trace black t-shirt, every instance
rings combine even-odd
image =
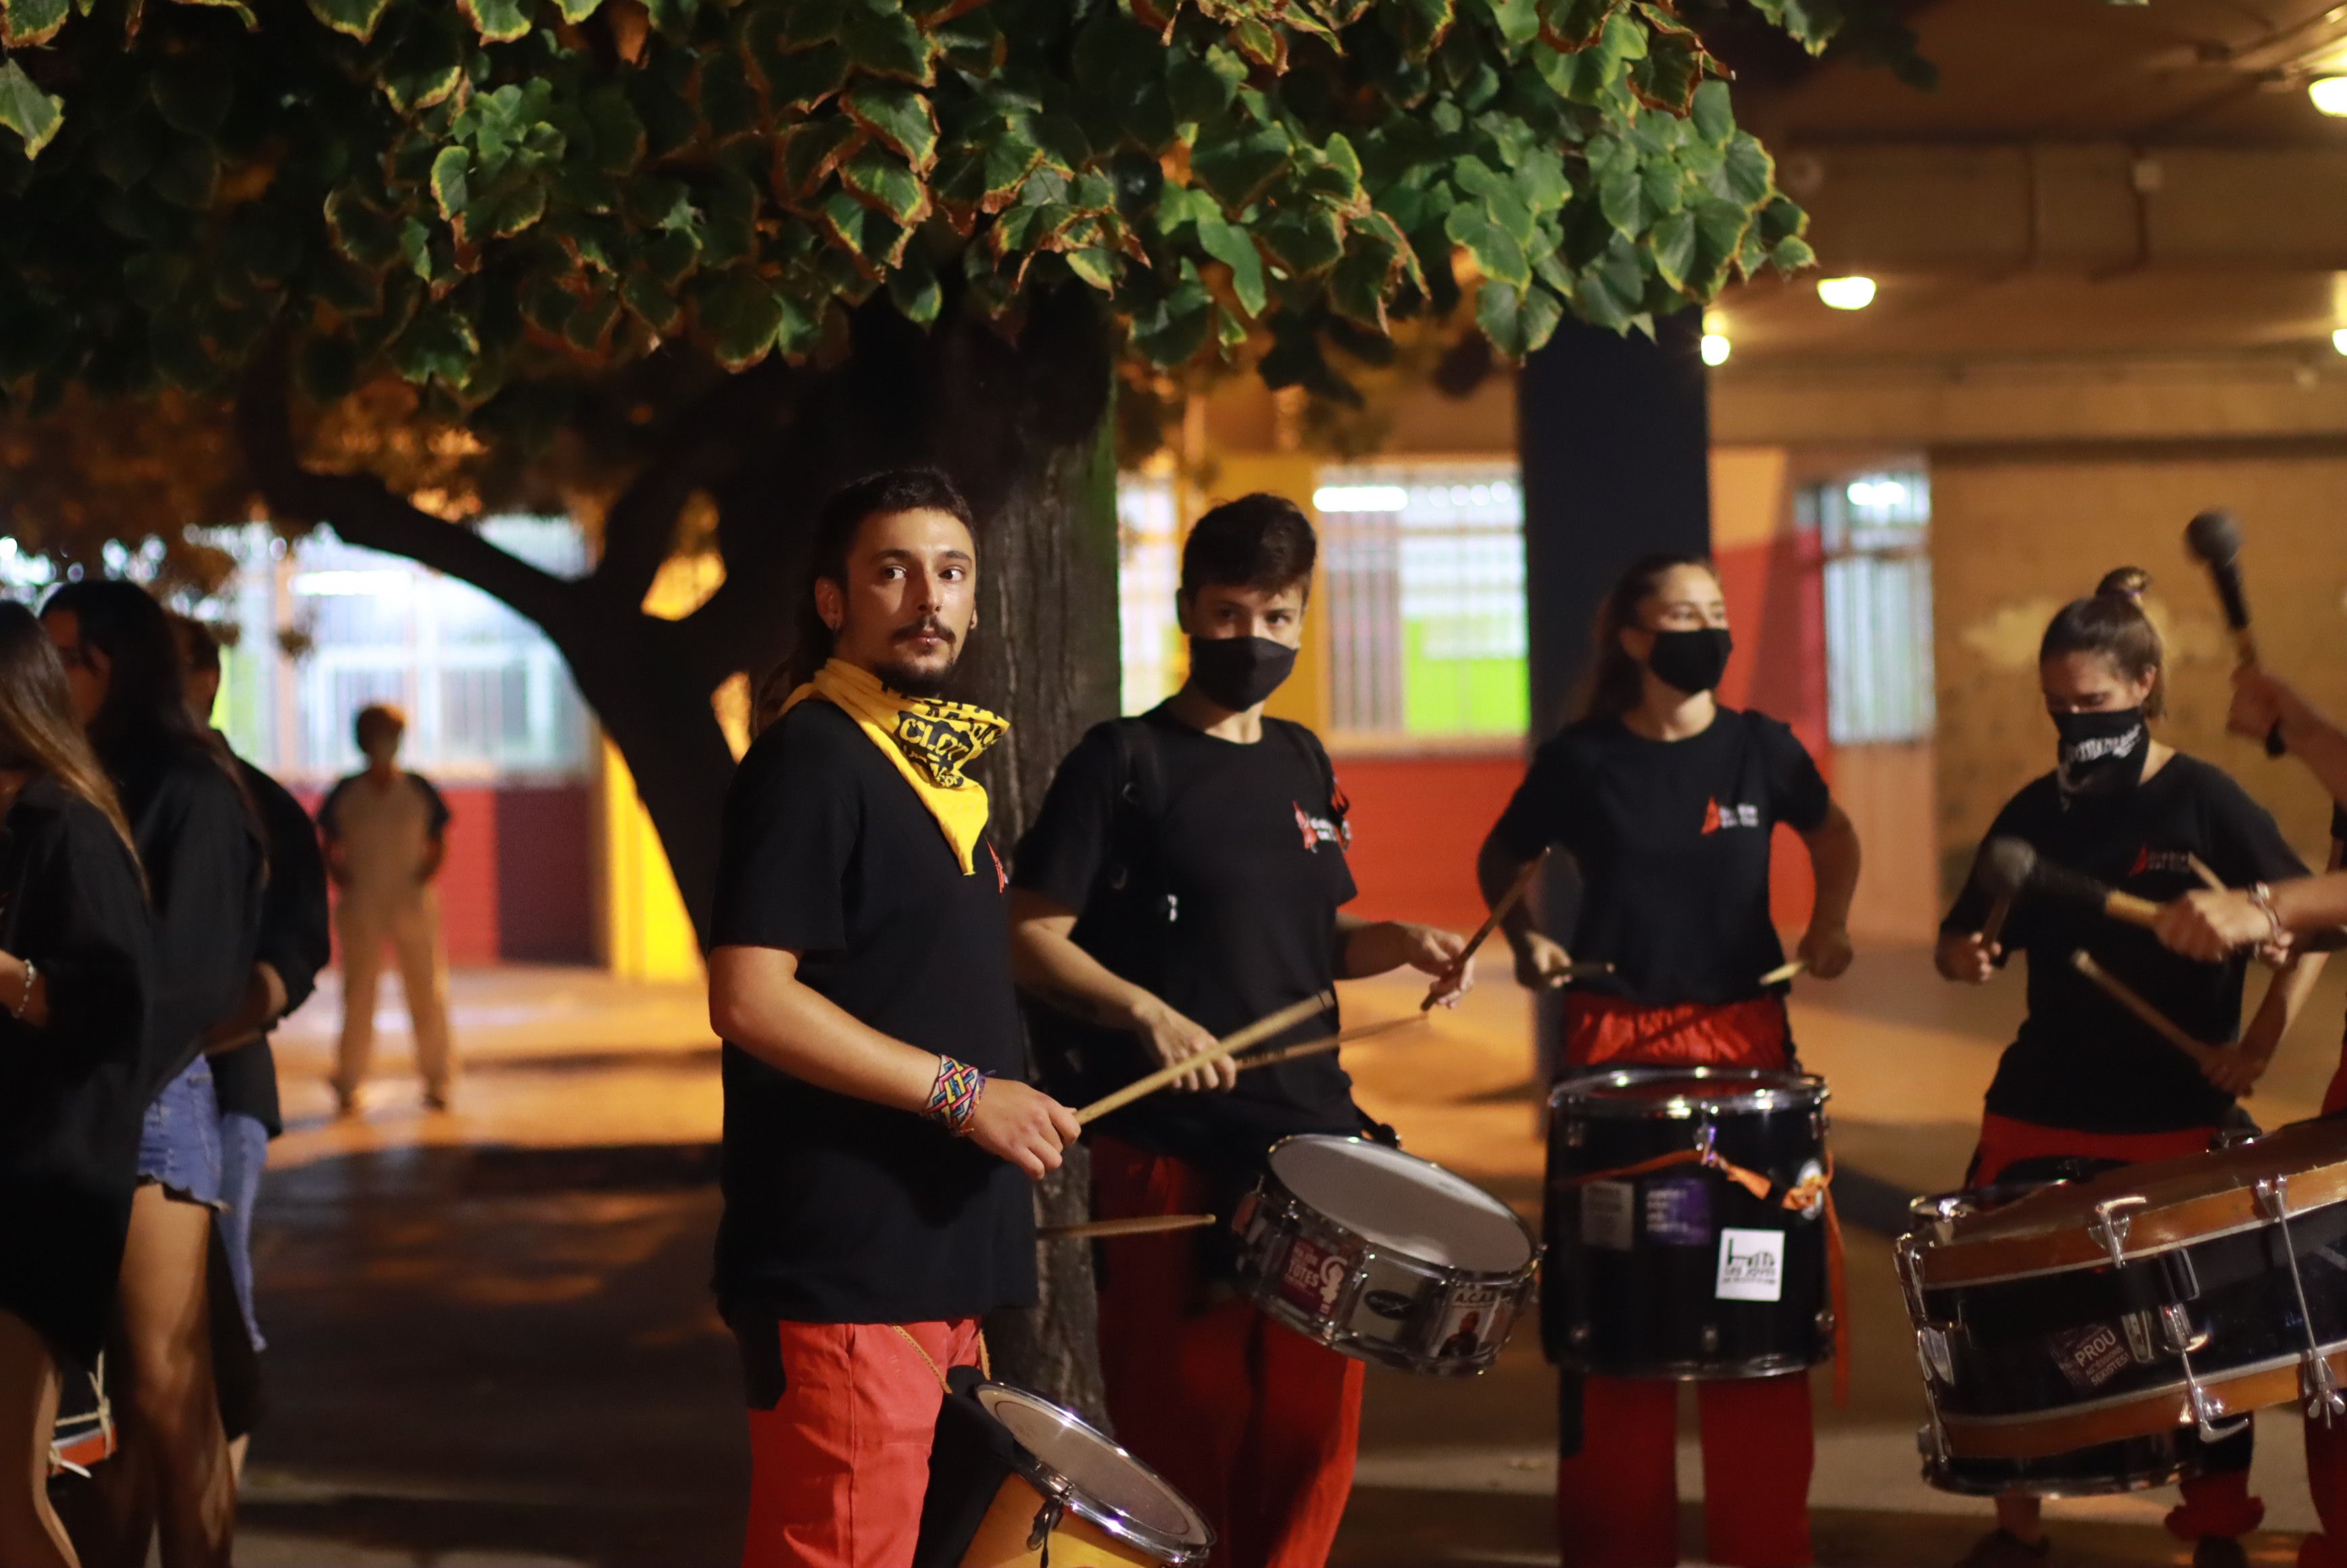
[[[1009,1079],[1027,1076],[1010,960],[1000,862],[982,845],[970,876],[912,787],[854,721],[829,702],[805,701],[752,745],[728,793],[712,944],[798,950],[800,979],[859,1020],[896,1039]],[[717,1289],[726,1304],[805,1322],[897,1323],[959,1318],[1035,1299],[1036,1276],[1031,1192],[1025,1173],[920,1117],[805,1084],[729,1042],[723,1049],[723,1216],[717,1247]]]
[[[239,774],[267,835],[268,866],[255,960],[272,965],[286,989],[285,1014],[300,1007],[314,990],[316,976],[332,958],[327,878],[315,825],[301,803],[268,774],[239,757]],[[272,1138],[282,1132],[282,1122],[273,1055],[265,1030],[260,1039],[210,1058],[219,1107],[223,1114],[241,1113],[260,1121]]]
[[[1357,892],[1346,864],[1344,808],[1320,743],[1304,727],[1266,719],[1260,741],[1243,744],[1205,734],[1160,707],[1143,717],[1128,769],[1113,723],[1095,726],[1061,764],[1039,815],[1017,849],[1013,882],[1078,912],[1077,945],[1218,1037],[1333,986],[1337,960],[1337,911]],[[1159,1092],[1102,1119],[1101,1127],[1149,1151],[1188,1158],[1227,1184],[1250,1182],[1265,1151],[1281,1137],[1303,1132],[1357,1133],[1366,1126],[1336,1052],[1244,1071],[1231,1091]],[[1074,1092],[1089,1098],[1142,1076],[1158,1065],[1137,1036],[1038,1017],[1038,1033],[1079,1061]],[[1338,1028],[1334,1008],[1263,1043],[1265,1048],[1324,1037]],[[1134,776],[1149,758],[1155,758],[1156,777]]]
[[[2235,1040],[2239,1028],[2246,956],[2222,965],[2197,964],[2167,952],[2149,932],[2086,909],[2024,897],[2014,905],[2001,936],[2004,948],[2028,954],[2027,1014],[1986,1095],[1989,1112],[2045,1126],[2100,1132],[2150,1132],[2216,1125],[2231,1102],[2191,1061],[2075,970],[2071,956],[2080,948],[2190,1035],[2213,1044]],[[2201,886],[2187,857],[2197,856],[2229,886],[2300,876],[2306,871],[2271,817],[2220,769],[2179,753],[2136,789],[2065,807],[2053,774],[2028,784],[1999,814],[1987,835],[2021,837],[2045,857],[2113,887],[2163,902]],[[1975,932],[1985,919],[1990,899],[1970,884],[1942,922],[1942,932]]]
[[[1760,712],[1723,708],[1703,733],[1672,743],[1646,739],[1616,720],[1585,720],[1568,726],[1542,746],[1493,832],[1503,848],[1526,860],[1553,843],[1570,853],[1583,886],[1569,945],[1576,962],[1611,962],[1615,973],[1590,987],[1646,1007],[1733,1003],[1760,995],[1759,978],[1785,961],[1769,906],[1770,847],[1775,823],[1808,833],[1824,823],[1831,799],[1813,760],[1787,725]]]

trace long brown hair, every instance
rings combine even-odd
[[[2148,572],[2127,565],[2114,569],[2102,579],[2092,597],[2073,600],[2055,616],[2042,639],[2039,662],[2081,651],[2103,656],[2118,674],[2130,682],[2150,678],[2154,683],[2143,704],[2146,718],[2162,717],[2165,708],[2164,646],[2157,630],[2139,602],[2153,582]]]
[[[1709,556],[1698,553],[1658,552],[1636,559],[1604,600],[1594,623],[1593,659],[1583,717],[1589,719],[1619,719],[1640,705],[1644,692],[1644,666],[1623,647],[1621,632],[1639,625],[1638,611],[1645,602],[1659,591],[1663,579],[1680,568],[1697,568],[1717,578],[1717,568]]]
[[[50,780],[102,813],[136,859],[134,842],[114,787],[73,713],[65,666],[33,611],[16,602],[0,602],[0,767],[28,771]]]

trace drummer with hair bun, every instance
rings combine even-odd
[[[1545,743],[1483,847],[1477,869],[1486,900],[1497,906],[1523,867],[1553,845],[1564,850],[1583,886],[1570,951],[1543,932],[1521,903],[1504,920],[1522,984],[1542,989],[1576,978],[1575,964],[1611,968],[1565,998],[1567,1069],[1654,1063],[1788,1070],[1794,1060],[1782,989],[1761,984],[1785,960],[1768,904],[1772,829],[1781,821],[1803,838],[1818,892],[1799,957],[1821,979],[1840,975],[1852,959],[1845,922],[1860,869],[1858,837],[1801,743],[1777,719],[1721,705],[1713,694],[1732,648],[1724,598],[1713,564],[1700,556],[1663,554],[1638,560],[1607,597],[1597,620],[1594,674],[1587,713]],[[1660,1568],[1676,1562],[1676,1382],[1595,1376],[1563,1380],[1591,1440],[1559,1459],[1559,1535],[1567,1568]],[[1813,1458],[1809,1378],[1797,1374],[1700,1382],[1709,1561],[1737,1568],[1795,1568],[1812,1560],[1806,1500]]]
[[[2152,933],[2049,900],[2016,901],[1998,941],[1984,935],[1992,901],[1975,877],[1943,920],[1935,962],[1948,980],[1979,984],[2015,949],[2028,953],[2027,1012],[1992,1082],[1967,1186],[2061,1177],[2204,1152],[2264,1069],[2314,980],[2314,963],[2279,975],[2240,1042],[2208,1071],[2096,988],[2071,962],[2081,950],[2196,1040],[2230,1043],[2239,1028],[2246,956],[2220,964],[2185,963],[2163,951]],[[2045,859],[2134,895],[2163,902],[2200,886],[2201,867],[2232,886],[2305,874],[2271,816],[2221,770],[2152,739],[2149,724],[2163,713],[2166,682],[2161,639],[2139,602],[2149,577],[2124,567],[2055,616],[2040,643],[2039,673],[2045,706],[2057,735],[2057,768],[2025,785],[1999,813],[1987,836],[2021,838]],[[2264,1506],[2249,1493],[2250,1433],[2204,1449],[2204,1473],[2182,1483],[2183,1501],[2165,1522],[2204,1568],[2243,1563],[2238,1538],[2260,1523]],[[2033,1568],[2048,1552],[2036,1495],[2014,1492],[1997,1498],[1998,1525],[1963,1560],[1966,1568]]]

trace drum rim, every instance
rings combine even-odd
[[[1360,1135],[1303,1133],[1286,1135],[1274,1143],[1265,1155],[1264,1180],[1288,1202],[1296,1204],[1331,1228],[1356,1239],[1360,1245],[1380,1255],[1407,1260],[1443,1277],[1478,1284],[1499,1284],[1526,1280],[1537,1274],[1544,1248],[1540,1235],[1510,1204],[1457,1172],[1399,1148]],[[1427,1166],[1466,1184],[1482,1195],[1516,1225],[1529,1248],[1525,1264],[1505,1270],[1476,1270],[1438,1262],[1393,1245],[1373,1239],[1355,1226],[1303,1199],[1279,1174],[1272,1161],[1282,1148],[1301,1143],[1359,1145]]]
[[[1830,1097],[1829,1086],[1821,1075],[1788,1070],[1699,1065],[1632,1064],[1567,1075],[1552,1089],[1548,1102],[1552,1112],[1571,1110],[1588,1116],[1625,1120],[1655,1120],[1650,1109],[1658,1102],[1633,1102],[1601,1098],[1589,1091],[1604,1085],[1619,1086],[1666,1078],[1696,1078],[1706,1081],[1741,1082],[1754,1086],[1742,1093],[1705,1099],[1703,1106],[1724,1111],[1821,1108]]]
[[[1194,1538],[1175,1537],[1135,1520],[1112,1505],[1092,1499],[1012,1434],[1020,1474],[1046,1497],[1061,1499],[1067,1511],[1120,1541],[1153,1552],[1171,1553],[1174,1564],[1196,1562],[1216,1543],[1216,1533],[1196,1505],[1147,1462],[1072,1411],[1030,1389],[998,1379],[977,1384],[971,1395],[990,1418],[1001,1421],[985,1397],[989,1392],[1040,1406],[1069,1428],[1078,1429],[1146,1477],[1179,1505],[1197,1531]]]

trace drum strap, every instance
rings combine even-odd
[[[949,1396],[951,1389],[944,1370],[907,1328],[900,1325],[890,1325],[891,1329],[905,1341],[928,1368]],[[978,1338],[978,1365],[982,1378],[991,1381],[990,1359],[982,1330]]]
[[[1689,1148],[1624,1166],[1579,1175],[1551,1184],[1559,1190],[1572,1190],[1601,1181],[1619,1180],[1689,1163],[1711,1167],[1757,1199],[1799,1213],[1821,1203],[1826,1242],[1829,1297],[1833,1313],[1834,1402],[1839,1409],[1849,1405],[1851,1375],[1844,1242],[1831,1187],[1833,1163],[1830,1151],[1826,1153],[1823,1173],[1788,1189],[1759,1173],[1733,1163],[1711,1149]]]

